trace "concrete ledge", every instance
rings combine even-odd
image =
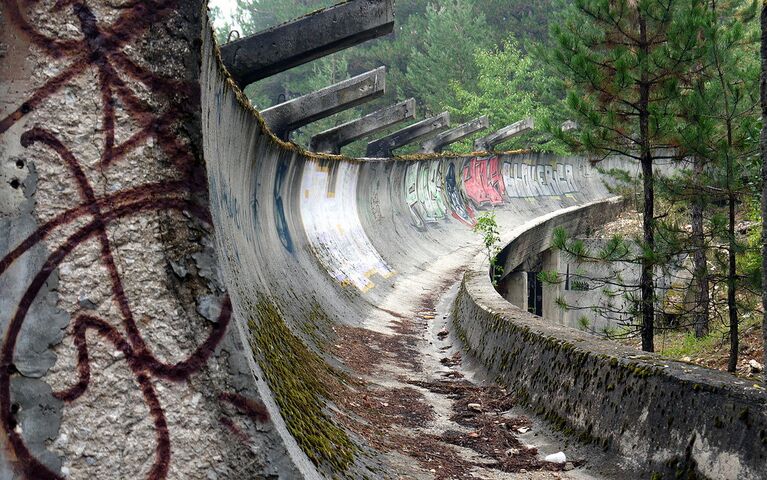
[[[656,354],[647,354],[610,342],[597,339],[584,332],[549,323],[506,302],[494,289],[489,280],[487,260],[480,256],[468,267],[453,309],[454,330],[468,352],[539,413],[563,430],[621,454],[632,467],[652,478],[698,478],[752,480],[767,478],[767,396],[762,388],[724,373],[666,359]],[[603,217],[606,209],[614,208],[615,199],[563,210],[530,222],[508,236],[507,256],[523,256],[547,248],[554,229],[577,220]]]
[[[356,0],[347,1],[226,44],[221,47],[222,60],[237,83],[243,88],[251,83],[283,71],[369,40],[391,33],[394,25],[394,2],[390,0]]]

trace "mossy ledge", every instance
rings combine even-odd
[[[329,396],[327,385],[340,381],[337,373],[317,354],[309,349],[288,327],[275,303],[268,297],[261,295],[255,307],[256,317],[251,317],[248,321],[251,348],[273,393],[289,431],[300,447],[316,466],[327,466],[335,472],[344,472],[353,463],[358,449],[344,429],[335,424],[323,407]]]

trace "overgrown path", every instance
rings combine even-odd
[[[345,403],[344,407],[363,419],[352,427],[363,434],[380,451],[385,452],[386,460],[396,473],[392,478],[439,479],[503,479],[516,478],[539,479],[557,478],[580,479],[605,478],[604,456],[553,433],[521,406],[510,392],[491,381],[481,381],[481,371],[475,371],[469,359],[462,359],[459,342],[450,331],[450,308],[455,298],[466,261],[477,252],[472,248],[463,248],[435,263],[423,265],[421,271],[402,276],[378,310],[379,314],[368,320],[364,328],[339,327],[339,341],[333,350],[357,375],[360,382],[358,390]],[[564,451],[568,461],[560,464],[543,461],[545,456]]]

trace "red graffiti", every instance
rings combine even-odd
[[[494,206],[502,205],[504,201],[505,186],[501,174],[500,163],[498,157],[493,157],[489,159],[472,158],[465,167],[464,165],[462,179],[466,194],[477,206],[485,206],[489,205]]]
[[[16,409],[11,403],[10,380],[16,370],[13,360],[18,338],[32,304],[58,266],[86,241],[97,240],[100,250],[100,264],[108,271],[112,300],[120,312],[121,329],[94,314],[75,314],[71,327],[71,333],[77,354],[77,378],[75,384],[53,395],[67,402],[75,401],[88,390],[91,373],[87,332],[94,332],[102,342],[121,352],[138,385],[153,420],[156,440],[155,458],[147,479],[161,479],[167,477],[171,455],[170,437],[165,416],[153,383],[155,379],[184,381],[204,366],[225,334],[231,315],[231,303],[225,298],[218,320],[211,328],[206,339],[185,359],[175,364],[164,363],[155,357],[139,329],[114,256],[114,249],[107,233],[110,224],[134,216],[160,211],[183,212],[210,224],[208,208],[197,203],[192,198],[206,198],[207,186],[204,171],[191,149],[175,132],[180,122],[194,117],[199,110],[199,85],[160,77],[138,65],[124,53],[123,47],[153,24],[166,17],[177,4],[176,0],[130,2],[111,25],[101,25],[86,1],[58,0],[51,15],[69,8],[79,21],[82,39],[60,40],[43,35],[28,21],[20,4],[27,8],[38,1],[0,0],[8,22],[46,55],[69,63],[60,73],[39,88],[11,114],[0,120],[0,136],[69,83],[89,72],[95,72],[100,92],[103,148],[99,161],[100,169],[108,169],[152,137],[180,174],[177,180],[161,181],[103,195],[95,192],[79,160],[51,130],[37,126],[25,132],[19,140],[25,148],[37,145],[51,152],[51,158],[63,164],[77,185],[79,204],[59,214],[42,225],[0,260],[0,276],[34,246],[60,232],[61,227],[76,224],[80,227],[50,253],[41,269],[32,278],[9,321],[0,352],[0,425],[23,476],[33,479],[58,479],[62,477],[44,466],[32,455],[17,430]],[[234,396],[225,396],[221,398],[255,421],[265,421],[267,417],[260,404]],[[121,144],[115,141],[116,110],[118,103],[126,115],[141,128]],[[170,105],[165,112],[139,99],[124,79],[142,84],[154,97]]]

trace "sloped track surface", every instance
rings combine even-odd
[[[584,159],[522,153],[470,156],[430,156],[408,159],[353,159],[310,154],[275,139],[241,100],[214,56],[208,39],[203,57],[203,135],[217,245],[238,329],[253,353],[252,363],[265,403],[278,419],[288,445],[303,473],[366,478],[512,478],[524,471],[533,478],[547,478],[557,467],[544,463],[516,435],[529,427],[529,417],[504,415],[515,403],[502,387],[482,387],[463,378],[458,341],[441,329],[446,323],[451,288],[460,280],[464,266],[481,251],[481,240],[470,230],[481,211],[494,210],[501,229],[514,229],[539,215],[610,197],[601,177]]]
[[[201,1],[81,2],[2,0],[0,154],[3,179],[0,218],[0,326],[3,332],[0,379],[0,478],[387,478],[513,478],[523,473],[533,478],[554,476],[516,433],[531,422],[501,387],[474,381],[452,332],[442,333],[462,271],[482,249],[470,226],[483,210],[495,209],[502,230],[514,229],[539,216],[610,196],[597,173],[585,160],[519,153],[386,159],[352,159],[311,154],[273,137],[222,68]]]

